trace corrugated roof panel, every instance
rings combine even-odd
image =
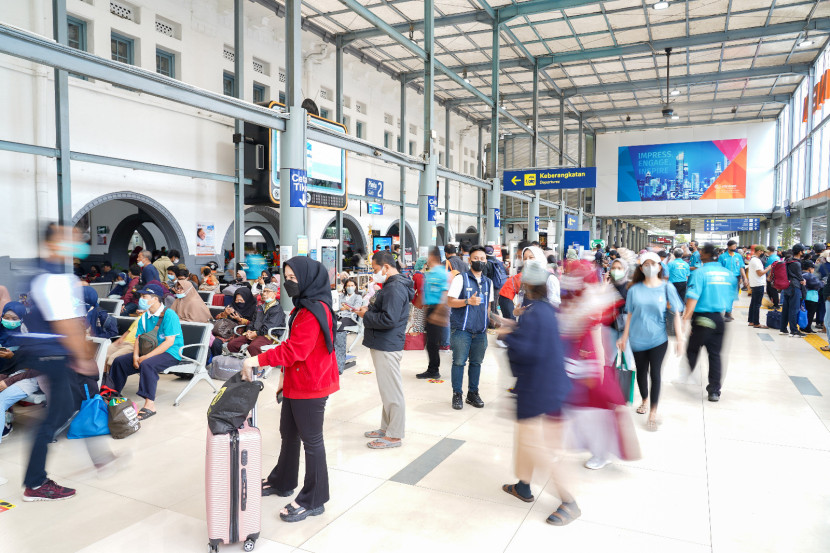
[[[609,17],[609,20],[613,29],[622,29],[634,27],[645,27],[646,23],[646,19],[641,7],[628,11],[616,13]]]
[[[611,74],[601,76],[603,83],[610,83],[623,82],[629,80],[624,73],[613,73]]]
[[[624,69],[622,63],[618,61],[607,61],[609,62],[595,63],[594,68],[597,73],[601,74],[615,73],[622,72]]]
[[[693,74],[710,73],[718,71],[719,64],[715,62],[710,63],[697,63],[692,65],[690,69],[690,73]]]
[[[572,33],[566,21],[562,20],[563,21],[552,21],[554,22],[536,24],[535,27],[539,34],[545,39],[555,37],[572,36]]]
[[[749,13],[737,15],[732,15],[729,20],[729,30],[741,29],[746,28],[764,26],[768,15],[768,10],[759,10]]]
[[[583,34],[595,32],[607,29],[607,25],[604,17],[601,15],[572,19],[570,22],[577,34]]]
[[[608,33],[594,34],[584,37],[580,37],[581,42],[585,48],[592,48],[609,47],[614,45],[614,41],[609,32]]]
[[[816,49],[802,50],[803,49],[796,49],[790,57],[789,60],[790,63],[812,62],[817,56],[820,50]]]
[[[813,6],[807,3],[806,5],[778,6],[774,9],[770,20],[770,24],[780,23],[798,20],[806,20]]]
[[[548,41],[547,45],[555,52],[561,52],[579,50],[579,45],[575,38],[564,38]]]
[[[573,78],[574,83],[577,87],[582,86],[586,86],[595,85],[599,84],[599,80],[596,76],[590,75],[586,75],[588,76],[576,77]]]

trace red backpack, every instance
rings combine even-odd
[[[789,278],[787,272],[787,263],[784,261],[778,261],[773,264],[772,273],[772,284],[774,288],[780,291],[786,290],[790,285]]]

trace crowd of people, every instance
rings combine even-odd
[[[262,366],[281,367],[279,387],[284,398],[279,428],[282,443],[277,464],[262,482],[263,495],[293,496],[299,481],[300,444],[304,444],[306,473],[301,491],[279,514],[290,523],[323,513],[330,496],[323,431],[327,399],[341,387],[336,348],[338,332],[359,326],[375,373],[381,405],[379,427],[365,431],[369,449],[402,448],[406,435],[406,402],[401,364],[410,336],[424,332],[427,363],[416,379],[441,379],[442,348],[451,351],[449,408],[486,407],[479,388],[482,366],[488,348],[503,349],[516,383],[510,390],[516,401],[516,482],[503,485],[503,491],[525,502],[535,501],[531,487],[534,471],[552,471],[560,505],[546,519],[551,525],[564,526],[580,516],[580,508],[554,465],[555,450],[562,445],[591,452],[584,467],[598,471],[616,458],[633,459],[631,440],[620,428],[621,408],[633,400],[621,374],[632,368],[640,396],[635,408],[648,431],[658,431],[663,364],[670,347],[695,370],[704,346],[708,359],[707,400],[720,401],[723,384],[721,353],[727,324],[734,321],[733,304],[743,289],[751,296],[747,325],[764,330],[759,313],[765,301],[771,313],[780,313],[780,333],[798,337],[830,329],[829,251],[822,245],[781,250],[757,245],[743,247],[731,240],[723,250],[693,241],[668,251],[659,246],[636,252],[624,248],[568,249],[562,261],[536,242],[521,242],[511,258],[506,249],[468,244],[431,249],[407,271],[393,251],[377,250],[371,257],[372,282],[363,292],[353,276],[343,275],[339,307],[335,310],[329,274],[321,263],[302,256],[284,260],[281,273],[266,271],[250,280],[241,268],[222,283],[212,262],[193,275],[182,263],[178,251],[151,253],[137,248],[131,255],[129,274],[115,271],[107,261],[84,272],[77,261],[87,253],[75,230],[52,225],[44,232],[44,256],[17,302],[1,289],[0,366],[0,406],[4,411],[41,387],[49,391],[48,414],[37,431],[24,483],[24,501],[72,498],[75,492],[48,479],[45,469],[47,445],[81,403],[83,388],[95,387],[99,372],[86,346],[85,335],[112,340],[107,353],[103,382],[120,394],[131,375],[139,374],[137,395],[145,400],[138,414],[142,422],[156,414],[155,400],[159,374],[180,362],[184,322],[214,322],[211,356],[246,353],[240,369],[245,380]],[[112,282],[110,297],[123,299],[122,315],[137,316],[124,335],[98,305],[97,293],[88,283]],[[212,292],[226,297],[222,311],[214,316],[197,292]],[[295,306],[287,317],[279,305],[280,283]],[[75,258],[74,277],[63,268]],[[807,323],[798,325],[803,300]],[[111,454],[96,463],[112,462]]]

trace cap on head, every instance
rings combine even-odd
[[[646,261],[652,261],[657,264],[661,264],[660,258],[658,255],[652,252],[647,252],[641,255],[638,262],[642,265]]]
[[[139,291],[139,295],[154,295],[161,299],[164,295],[164,292],[161,286],[154,284],[148,284],[143,289]]]

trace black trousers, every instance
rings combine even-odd
[[[808,301],[804,301],[807,314],[807,324],[806,329],[812,329],[812,325],[814,321],[817,312],[819,308],[819,302]]]
[[[427,372],[439,374],[440,366],[440,348],[443,341],[443,334],[444,328],[440,326],[429,323],[428,319],[437,306],[435,305],[427,305],[425,312],[426,347],[429,361]]]
[[[661,387],[661,370],[663,360],[667,351],[668,343],[667,341],[651,349],[633,352],[635,362],[637,383],[643,402],[649,398],[648,379],[651,375],[651,408],[656,408],[658,404]]]
[[[300,443],[304,444],[306,473],[302,489],[295,499],[297,504],[309,510],[322,506],[330,499],[326,455],[323,436],[323,428],[325,408],[327,397],[311,399],[293,399],[285,398],[282,404],[280,423],[281,447],[278,462],[267,478],[268,483],[279,492],[287,492],[295,489],[298,484],[300,452]]]
[[[702,347],[706,347],[709,363],[709,368],[707,392],[720,394],[722,382],[721,352],[725,330],[723,317],[722,313],[701,313],[695,312],[692,317],[692,328],[687,349],[687,354],[690,370],[694,371]]]
[[[500,295],[499,294],[498,300],[498,304],[501,309],[501,316],[507,319],[516,320],[513,314],[514,304],[513,300]]]
[[[773,286],[771,282],[767,282],[766,288],[766,292],[773,304],[774,308],[778,308],[780,306],[779,291]]]
[[[685,306],[685,298],[687,287],[687,282],[676,282],[672,283],[676,290],[680,298]]]
[[[752,295],[749,309],[748,321],[750,324],[757,325],[761,324],[760,321],[760,309],[762,304],[764,293],[764,285],[751,288]]]

